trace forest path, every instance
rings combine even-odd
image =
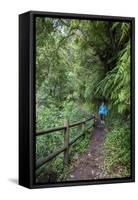
[[[76,161],[73,165],[73,169],[70,173],[67,178],[67,181],[78,180],[83,180],[104,178],[105,176],[103,168],[103,162],[104,158],[103,151],[104,138],[106,133],[106,130],[103,129],[105,128],[97,127],[92,132],[91,140],[89,144],[88,149],[87,148],[86,153],[83,154],[81,158]]]

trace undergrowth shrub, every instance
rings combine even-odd
[[[131,159],[131,153],[130,128],[128,125],[124,124],[124,126],[119,124],[118,123],[118,127],[116,123],[115,128],[114,128],[109,132],[107,134],[105,140],[104,149],[105,147],[105,170],[109,173],[115,176],[121,176],[127,177],[125,176],[130,176],[130,172],[131,166],[130,167]]]

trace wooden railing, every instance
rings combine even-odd
[[[65,126],[60,127],[56,127],[48,129],[43,131],[39,131],[36,133],[36,137],[40,137],[39,136],[47,134],[56,132],[57,131],[64,130],[64,146],[56,151],[52,153],[48,156],[44,158],[40,158],[40,159],[36,161],[36,170],[38,169],[47,162],[51,160],[61,153],[64,152],[64,163],[66,166],[69,162],[69,146],[76,142],[85,132],[85,124],[89,121],[95,118],[93,117],[95,116],[93,116],[88,119],[84,119],[83,121],[74,123],[70,125],[69,122],[69,120],[65,120],[64,125]],[[69,140],[69,129],[76,126],[78,126],[81,125],[81,134],[80,134],[70,141]]]

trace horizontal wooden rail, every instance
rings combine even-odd
[[[83,123],[85,123],[90,120],[94,118],[92,117],[86,120],[80,121],[82,122],[77,122],[73,124],[69,125],[69,128],[77,126]]]
[[[36,134],[36,136],[44,135],[45,134],[52,133],[56,131],[64,130],[64,147],[61,148],[47,156],[48,157],[40,158],[40,159],[36,161],[36,170],[38,169],[47,162],[51,160],[58,155],[63,152],[64,152],[64,163],[67,164],[68,164],[69,158],[69,146],[76,142],[85,132],[85,126],[84,128],[85,123],[94,118],[94,116],[91,117],[91,118],[84,120],[80,122],[73,123],[73,125],[72,123],[70,126],[68,121],[65,121],[64,126],[60,127],[56,127],[42,131],[38,131]],[[77,136],[69,142],[69,128],[75,127],[76,126],[80,126],[78,125],[82,125],[82,133]]]
[[[62,130],[66,129],[65,128],[64,126],[60,127],[56,127],[45,130],[39,131],[37,131],[36,136],[38,136],[50,133]]]
[[[69,142],[69,145],[71,145],[77,141],[83,134],[84,136],[84,132],[80,134],[73,139]]]
[[[67,127],[64,126],[60,126],[62,127],[56,127],[45,130],[38,131],[36,132],[36,136],[38,136],[50,133],[58,131],[63,130]],[[77,126],[83,123],[85,123],[90,120],[93,119],[94,116],[91,117],[91,118],[84,120],[80,122],[76,122],[70,125],[69,124],[69,128]]]
[[[55,152],[52,153],[48,156],[44,158],[39,159],[36,163],[36,169],[37,169],[47,162],[49,161],[61,153],[65,150],[65,147],[64,147],[62,148],[61,148]]]

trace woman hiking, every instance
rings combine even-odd
[[[107,109],[103,101],[99,108],[99,113],[101,121],[101,124],[105,124],[105,116],[107,116]]]

